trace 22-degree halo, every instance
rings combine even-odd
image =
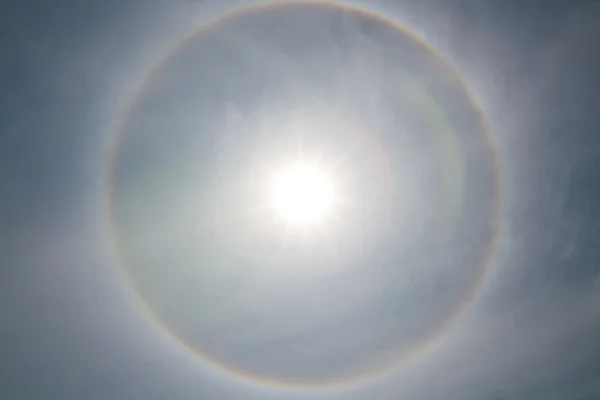
[[[193,347],[179,339],[169,326],[165,325],[146,301],[142,293],[138,292],[134,281],[130,282],[133,289],[138,296],[142,309],[172,340],[203,363],[238,379],[269,386],[305,389],[342,386],[361,383],[367,380],[384,376],[409,360],[420,354],[442,336],[473,299],[489,268],[500,233],[501,202],[502,198],[500,173],[494,140],[488,128],[486,120],[481,118],[482,130],[488,143],[495,175],[494,183],[495,191],[493,210],[491,222],[495,230],[486,248],[482,251],[481,262],[472,283],[455,309],[433,332],[395,360],[368,373],[336,380],[284,381],[255,374],[250,371],[237,369],[203,353],[202,349]],[[119,151],[123,128],[127,121],[130,113],[152,79],[172,57],[190,41],[226,23],[242,17],[250,13],[279,9],[308,6],[318,6],[324,9],[334,9],[359,15],[393,29],[419,43],[424,48],[435,55],[454,74],[457,81],[463,82],[454,69],[433,49],[412,33],[384,16],[359,7],[320,1],[284,1],[275,3],[270,2],[233,11],[206,24],[173,46],[166,56],[158,64],[151,67],[148,74],[141,79],[141,85],[134,90],[132,99],[117,122],[117,128],[111,143],[111,152],[109,156],[109,171],[107,175],[107,207],[109,214],[110,231],[117,255],[123,265],[127,263],[121,247],[115,224],[113,179],[116,158]],[[466,94],[475,110],[479,110],[465,87]]]

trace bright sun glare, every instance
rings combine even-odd
[[[303,225],[320,220],[325,217],[332,205],[334,196],[334,184],[330,176],[316,165],[305,163],[297,163],[286,168],[273,175],[270,190],[270,204],[273,209],[284,222],[295,225]]]

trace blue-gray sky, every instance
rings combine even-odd
[[[600,5],[589,1],[391,1],[363,2],[362,9],[377,9],[418,33],[456,66],[480,104],[494,140],[503,185],[494,184],[494,152],[488,148],[478,119],[453,75],[422,47],[377,21],[328,7],[272,10],[224,23],[207,35],[192,39],[156,71],[130,110],[111,177],[113,214],[107,213],[105,178],[112,134],[145,73],[183,37],[226,7],[236,7],[243,2],[138,0],[100,1],[6,1],[1,18],[0,109],[0,397],[11,399],[193,399],[315,398],[440,399],[591,399],[600,396],[600,200],[597,178],[600,162],[599,109]],[[255,193],[249,183],[258,164],[284,153],[296,131],[305,132],[306,145],[348,159],[340,173],[350,176],[348,192],[371,206],[344,215],[329,232],[328,240],[339,246],[336,259],[318,239],[276,257],[277,231],[260,217],[241,219],[242,210]],[[439,329],[445,317],[462,308],[461,316],[424,352],[379,380],[347,389],[312,391],[256,385],[222,373],[189,356],[139,306],[134,287],[161,320],[190,345],[238,368],[274,379],[323,380],[367,370]],[[499,222],[489,225],[496,196],[502,196],[501,236],[489,271],[466,309],[459,307],[477,275],[476,263]],[[129,273],[136,285],[126,285],[122,273]],[[120,253],[117,257],[111,237],[118,240]]]

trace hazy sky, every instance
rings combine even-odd
[[[218,16],[252,1],[135,0],[115,1],[7,1],[0,18],[0,94],[0,397],[11,399],[362,399],[591,399],[600,396],[600,194],[597,179],[600,157],[599,117],[600,5],[590,1],[354,1],[355,9],[301,1],[232,16],[200,34],[191,34]],[[310,232],[288,232],[274,221],[260,194],[266,172],[296,157],[300,137],[304,154],[334,168],[345,201],[326,224]]]

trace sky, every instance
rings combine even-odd
[[[588,400],[600,396],[600,190],[596,179],[600,162],[599,114],[600,4],[593,1],[391,1],[315,2],[299,1],[242,12],[257,1],[148,0],[56,1],[7,1],[0,19],[0,246],[0,397],[10,399],[399,399],[533,399]],[[282,225],[265,205],[262,187],[270,172],[298,157],[300,153],[332,169],[341,201],[318,229],[295,230]]]

